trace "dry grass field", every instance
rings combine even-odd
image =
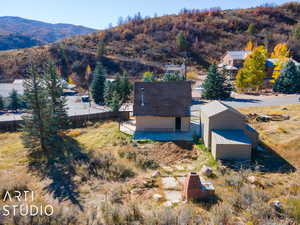
[[[266,107],[255,107],[240,109],[241,112],[245,114],[252,113],[256,113],[262,115],[272,114],[277,115],[286,115],[290,116],[290,120],[263,122],[251,121],[251,123],[256,130],[260,132],[260,139],[273,150],[281,156],[295,167],[300,169],[300,103],[295,105],[278,106]]]
[[[28,224],[61,224],[81,224],[124,225],[132,224],[159,225],[170,224],[174,225],[185,224],[193,225],[198,224],[210,225],[214,224],[257,225],[273,224],[294,225],[296,220],[300,221],[300,176],[298,172],[265,172],[254,169],[232,169],[214,160],[211,155],[200,142],[193,145],[185,143],[134,142],[130,137],[119,132],[117,123],[111,122],[93,124],[86,128],[73,129],[69,131],[68,135],[84,155],[88,156],[90,161],[85,164],[74,165],[76,172],[69,182],[73,185],[78,201],[82,207],[82,212],[78,206],[67,199],[58,199],[47,187],[54,182],[52,178],[42,179],[27,170],[27,157],[20,138],[21,133],[0,133],[0,197],[7,190],[33,190],[37,196],[33,203],[38,204],[52,204],[55,209],[55,217],[47,218],[22,218],[5,218],[5,223],[0,215],[0,223],[7,224],[23,225]],[[204,179],[213,182],[216,190],[215,198],[208,200],[174,204],[170,208],[163,206],[166,197],[162,185],[162,177],[180,177],[185,176],[192,171],[200,172],[202,165],[212,166],[214,175]],[[276,212],[272,206],[274,200],[282,201],[283,212]],[[296,116],[291,113],[300,108],[289,106],[287,111],[292,116],[289,122],[294,121]],[[157,169],[161,174],[157,177],[152,179],[151,174]],[[254,124],[259,130],[272,125],[265,122],[264,126],[259,127],[260,124]],[[153,199],[153,194],[159,194],[163,197],[159,200]],[[255,182],[248,181],[249,176],[255,176]],[[0,207],[5,203],[0,201]],[[182,187],[175,187],[180,191]]]

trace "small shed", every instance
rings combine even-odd
[[[200,116],[201,123],[201,133],[205,146],[212,151],[213,156],[217,159],[251,159],[251,150],[257,146],[259,138],[258,139],[258,134],[246,121],[245,116],[235,109],[219,101],[215,101],[202,106]]]
[[[251,158],[251,153],[252,145],[250,140],[249,139],[242,130],[213,130],[212,133],[212,137],[211,152],[215,159],[220,160],[250,160]]]
[[[134,86],[134,97],[133,114],[136,119],[136,131],[149,132],[190,132],[190,117],[191,113],[190,109],[192,102],[191,87],[191,83],[187,81],[173,81],[171,82],[136,82]]]
[[[245,120],[245,116],[239,112],[235,109],[219,101],[214,101],[201,107],[201,112],[200,116],[201,122],[201,134],[203,138],[204,143],[206,147],[210,148],[211,144],[211,131],[215,129],[219,129],[224,130],[228,129],[231,130],[246,129],[245,126],[246,125]]]

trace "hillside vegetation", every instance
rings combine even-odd
[[[180,14],[145,19],[135,18],[124,24],[96,33],[65,39],[61,42],[52,44],[47,47],[36,48],[15,52],[3,52],[0,56],[0,79],[22,77],[31,56],[41,52],[51,55],[56,61],[64,77],[73,73],[82,74],[87,65],[95,66],[95,62],[99,59],[99,54],[104,65],[110,74],[126,71],[132,76],[137,76],[148,70],[160,71],[163,64],[169,62],[182,63],[185,53],[176,46],[176,37],[182,31],[188,43],[187,52],[189,65],[194,65],[200,68],[207,68],[208,64],[219,61],[220,57],[228,50],[238,50],[243,49],[247,41],[252,40],[257,44],[264,44],[270,51],[278,42],[287,42],[294,58],[300,61],[300,46],[299,42],[300,36],[300,3],[294,2],[275,7],[269,6],[263,6],[255,8],[222,11],[218,9],[204,10],[182,10]]]

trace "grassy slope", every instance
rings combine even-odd
[[[244,113],[271,114],[286,114],[290,116],[290,119],[285,121],[273,121],[266,123],[256,122],[252,122],[254,128],[259,131],[261,140],[263,141],[284,158],[294,165],[295,167],[300,168],[300,104],[295,105],[280,106],[264,107],[253,107],[240,110]],[[283,110],[284,107],[288,110]]]
[[[98,205],[102,195],[117,190],[120,186],[126,193],[123,198],[141,202],[137,205],[144,207],[148,204],[155,208],[159,206],[151,200],[154,193],[163,193],[160,188],[150,188],[143,189],[142,195],[130,194],[130,190],[139,185],[143,184],[144,179],[150,175],[151,171],[146,171],[136,167],[134,163],[118,156],[119,151],[138,149],[164,148],[164,145],[157,143],[146,143],[133,145],[128,137],[118,132],[118,127],[117,123],[110,123],[96,124],[88,128],[74,129],[69,132],[69,135],[76,139],[88,152],[92,151],[97,154],[109,152],[116,156],[117,160],[132,168],[136,173],[136,177],[125,182],[106,182],[100,179],[95,179],[80,185],[79,190],[83,202],[86,209],[91,209],[95,204]],[[237,195],[237,188],[228,185],[227,179],[231,180],[235,183],[240,182],[248,183],[245,179],[248,175],[253,175],[257,177],[257,189],[263,187],[271,199],[279,199],[284,202],[290,196],[300,195],[300,186],[296,183],[299,177],[299,173],[262,173],[255,171],[246,171],[241,174],[229,169],[225,169],[225,173],[221,171],[219,165],[213,160],[208,152],[200,149],[204,146],[200,144],[194,146],[198,151],[198,159],[189,160],[185,159],[181,162],[179,159],[175,163],[167,164],[173,168],[173,172],[162,172],[162,176],[181,176],[189,172],[189,170],[181,171],[176,169],[174,165],[181,165],[185,167],[192,166],[196,172],[201,169],[201,165],[206,164],[212,166],[216,175],[214,178],[206,178],[214,183],[218,199],[231,204],[232,199]],[[38,198],[34,201],[41,202],[52,202],[58,210],[63,205],[67,205],[70,212],[74,214],[76,209],[67,202],[58,204],[42,188],[47,184],[47,180],[39,181],[37,177],[30,174],[26,171],[26,162],[25,151],[22,145],[20,137],[21,133],[5,133],[0,135],[1,148],[0,155],[0,190],[6,189],[10,190],[19,189],[23,186],[36,191]],[[192,203],[189,206],[195,209],[205,218],[209,220],[211,203]],[[298,123],[297,118],[299,106],[287,106],[289,114],[293,117],[289,124],[292,130]],[[243,221],[250,216],[245,212],[237,214]],[[267,130],[266,123],[263,127],[256,126],[260,131]],[[278,111],[277,108],[259,109],[265,112],[267,110]],[[268,131],[272,141],[276,134]],[[77,213],[82,218],[86,218],[86,214]],[[166,144],[170,152],[173,145]],[[293,150],[293,145],[290,146]]]

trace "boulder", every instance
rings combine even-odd
[[[255,176],[251,176],[247,177],[247,180],[252,184],[258,183],[257,182],[257,180]]]
[[[205,165],[204,165],[201,170],[201,173],[206,176],[209,177],[211,176],[213,172],[212,170],[213,169],[209,167]]]
[[[277,210],[280,210],[282,207],[282,205],[280,201],[276,200],[277,201],[274,201],[271,203],[273,207]]]
[[[163,197],[159,194],[154,194],[153,197],[153,199],[158,200],[159,200]]]
[[[156,178],[160,176],[161,175],[159,171],[157,170],[153,172],[151,176],[152,178]]]
[[[174,204],[170,201],[166,201],[163,205],[166,207],[172,207],[173,205]]]

